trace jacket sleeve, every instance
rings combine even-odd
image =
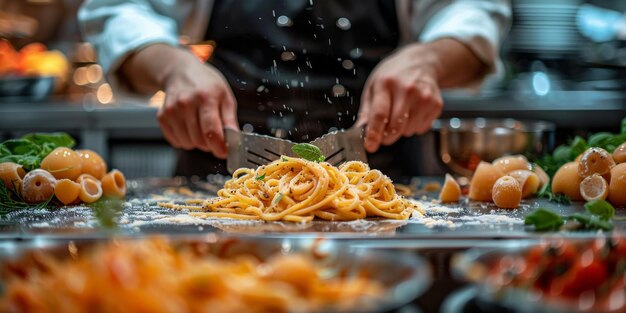
[[[442,38],[453,38],[462,42],[489,68],[488,73],[494,73],[499,59],[499,51],[501,42],[508,31],[511,21],[511,12],[510,3],[505,0],[455,0],[443,5],[444,1],[433,1],[431,6],[422,5],[411,18],[411,30],[415,38],[425,42],[433,41]],[[429,17],[426,22],[418,21],[425,16]]]
[[[181,13],[175,1],[133,0],[90,0],[83,4],[78,13],[79,22],[84,38],[94,46],[97,52],[98,60],[108,77],[114,79],[114,74],[120,65],[129,54],[148,45],[156,43],[163,43],[171,45],[178,45],[178,32]]]

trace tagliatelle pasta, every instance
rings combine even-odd
[[[317,218],[325,220],[353,220],[376,216],[393,219],[408,219],[414,210],[424,213],[417,205],[397,194],[391,180],[378,170],[371,170],[367,164],[359,161],[349,161],[336,168],[329,163],[309,161],[304,159],[284,156],[273,162],[255,169],[241,168],[233,173],[233,178],[226,182],[224,188],[218,191],[218,197],[204,201],[201,205],[178,205],[170,203],[160,203],[161,206],[176,209],[187,209],[199,211],[191,214],[201,217],[218,217],[240,219],[260,219],[268,221],[279,221],[306,222]]]

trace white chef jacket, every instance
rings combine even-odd
[[[78,12],[79,23],[84,36],[96,48],[99,62],[107,74],[108,80],[115,86],[119,84],[115,74],[118,68],[129,54],[150,44],[161,43],[175,46],[179,44],[179,36],[184,33],[193,40],[202,38],[207,27],[213,1],[206,0],[87,0]],[[453,38],[465,44],[488,68],[490,74],[495,71],[498,60],[500,43],[510,25],[511,14],[509,1],[505,0],[396,0],[400,34],[400,46],[413,42],[429,42],[443,38]],[[467,86],[476,86],[478,82],[469,82]]]

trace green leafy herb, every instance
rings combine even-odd
[[[615,208],[611,204],[604,200],[596,200],[585,203],[584,207],[585,207],[588,212],[601,218],[605,220],[609,220],[615,216]]]
[[[529,214],[525,217],[525,225],[532,225],[536,231],[544,231],[557,230],[565,223],[562,217],[556,213],[550,210],[543,208],[539,208],[533,212]]]
[[[265,173],[259,176],[256,176],[255,179],[258,180],[262,181],[264,180],[266,175],[265,174]]]
[[[99,222],[104,228],[112,229],[117,227],[117,222],[116,218],[119,213],[123,210],[124,206],[124,201],[117,198],[104,197],[89,205],[93,212],[96,218]]]
[[[325,161],[325,158],[321,151],[317,146],[307,143],[301,143],[293,146],[291,150],[295,153],[300,157],[310,161],[321,162]]]
[[[40,203],[35,204],[31,204],[27,203],[15,192],[6,187],[3,181],[0,179],[0,215],[4,215],[10,213],[14,211],[25,209],[36,209],[47,208],[48,205],[52,198],[52,197],[47,200]]]
[[[539,198],[544,198],[552,202],[563,204],[567,205],[571,203],[571,201],[569,197],[565,195],[561,194],[553,194],[551,191],[551,184],[547,184],[542,187],[542,189],[535,195]]]
[[[566,163],[574,160],[579,155],[589,148],[592,147],[597,147],[605,149],[610,153],[614,151],[617,147],[626,141],[626,117],[621,122],[621,133],[617,134],[607,132],[603,132],[592,134],[585,140],[584,138],[577,136],[567,144],[559,146],[554,150],[552,154],[548,154],[538,158],[533,158],[531,155],[531,159],[545,170],[548,175],[552,177],[560,167]]]
[[[560,215],[550,210],[544,208],[540,208],[527,215],[525,219],[525,225],[532,225],[536,231],[551,231],[563,229],[570,230],[597,230],[608,231],[613,229],[613,225],[612,220],[615,215],[615,209],[611,204],[603,200],[597,200],[585,203],[585,208],[589,214],[584,214],[578,213],[571,215]],[[565,221],[575,221],[572,229],[569,222],[566,226]]]
[[[274,200],[272,204],[275,205],[277,205],[281,201],[284,196],[282,193],[278,193],[277,197]]]
[[[75,142],[73,138],[64,133],[54,133],[46,134],[39,133],[35,134],[28,134],[19,139],[11,139],[0,143],[0,163],[5,162],[12,162],[17,163],[23,166],[25,170],[29,171],[39,167],[41,162],[50,152],[58,147],[66,147],[70,148],[74,146]]]
[[[579,213],[566,217],[570,220],[574,220],[581,224],[579,230],[599,230],[608,231],[613,229],[613,225],[611,221],[607,219],[604,219],[599,216],[595,215],[585,215]]]

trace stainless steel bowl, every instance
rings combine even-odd
[[[539,155],[552,149],[554,145],[554,137],[555,125],[551,122],[510,119],[468,118],[453,118],[434,121],[433,128],[437,133],[437,148],[440,159],[454,175],[470,177],[480,161],[491,161],[504,155],[519,154],[526,154]]]

